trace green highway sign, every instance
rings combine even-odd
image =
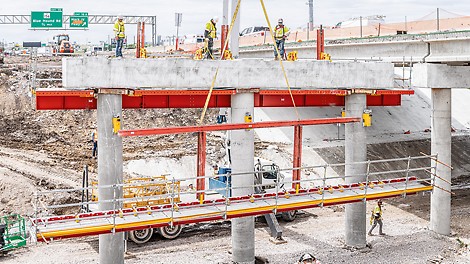
[[[63,9],[61,8],[51,8],[50,11],[63,12]]]
[[[31,14],[31,28],[62,28],[63,20],[63,14],[62,9],[53,9],[55,10],[53,12],[51,7],[51,11],[32,11]],[[56,10],[61,10],[59,11],[55,11]]]
[[[74,16],[88,16],[88,12],[74,12]]]
[[[70,28],[88,28],[88,16],[75,16],[75,15],[70,17]]]

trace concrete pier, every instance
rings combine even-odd
[[[366,204],[363,203],[346,204],[345,217],[346,232],[345,239],[346,245],[358,248],[362,248],[366,246]],[[367,161],[367,151],[366,132],[361,121],[360,123],[351,123],[345,125],[345,163],[362,162]],[[361,117],[366,106],[366,94],[354,94],[346,97],[345,105],[346,115],[348,117]],[[356,175],[356,176],[346,178],[346,183],[354,183],[361,182],[366,180],[366,175],[367,165],[364,164],[345,165],[345,176]]]
[[[123,183],[123,172],[122,153],[123,149],[122,138],[113,133],[113,129],[112,120],[113,116],[122,116],[122,96],[119,94],[99,94],[97,105],[98,131],[98,182],[99,186],[104,186]],[[124,264],[124,232],[114,234],[99,235],[99,254],[100,264]],[[99,201],[117,199],[123,197],[122,188],[99,188],[98,193]],[[99,202],[99,211],[118,209],[120,204],[109,202]]]
[[[251,263],[255,263],[254,217],[250,216],[231,220],[232,236],[232,247],[233,261],[240,264]],[[231,139],[232,173],[249,172],[254,171],[254,130],[235,130],[231,132]],[[233,123],[244,123],[246,114],[253,115],[254,111],[254,95],[251,93],[242,93],[231,96],[232,114],[231,118]],[[253,194],[254,174],[240,175],[232,176],[232,187],[251,186],[246,188],[232,190],[232,196],[240,196]]]
[[[451,89],[439,89],[431,88],[432,102],[431,142],[431,154],[438,154],[438,160],[446,164],[451,165]],[[430,229],[437,233],[444,235],[450,235],[451,200],[451,193],[450,195],[451,185],[447,182],[451,182],[451,169],[448,167],[433,161],[431,166],[437,166],[435,174],[445,180],[435,177],[434,184],[441,188],[434,188],[431,197],[431,202]],[[445,191],[441,189],[449,190]]]

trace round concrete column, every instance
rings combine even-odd
[[[446,164],[451,165],[451,89],[432,89],[432,112],[431,135],[431,153],[438,155],[438,160]],[[431,205],[430,226],[433,231],[439,234],[446,235],[450,235],[451,198],[450,193],[438,188],[434,188],[431,197]],[[436,175],[451,183],[451,169],[441,164],[432,161],[431,166],[436,166]],[[452,185],[436,177],[434,181],[434,185],[449,191]]]
[[[239,56],[239,46],[240,18],[240,11],[241,7],[240,7],[230,36],[230,40],[229,45],[230,45],[230,49],[234,58],[238,58]],[[231,5],[231,17],[230,22],[233,18],[233,16],[237,6],[238,2],[238,0],[232,0]]]
[[[232,246],[233,262],[241,264],[255,262],[254,217],[245,217],[232,220]],[[232,173],[252,172],[254,171],[254,130],[235,130],[231,132],[231,149]],[[231,114],[232,123],[244,123],[246,114],[253,115],[254,111],[254,95],[251,93],[241,93],[232,95],[231,104]],[[254,174],[250,173],[249,174],[232,176],[232,187],[251,186],[249,187],[232,190],[232,196],[240,196],[253,194]]]
[[[366,246],[366,204],[361,202],[346,205],[345,216],[346,234],[345,239],[346,245],[354,247],[361,248]],[[357,123],[350,123],[345,125],[345,163],[362,162],[367,161],[367,151],[366,132],[361,121]],[[362,117],[363,112],[366,107],[366,94],[353,94],[346,97],[345,109],[347,117]],[[366,164],[345,165],[345,176],[356,175],[356,176],[346,178],[346,183],[354,183],[361,182],[366,180]]]
[[[122,117],[122,95],[110,94],[99,94],[97,105],[98,131],[98,182],[99,186],[105,186],[123,183],[123,174],[122,151],[123,151],[122,138],[113,133],[112,117],[117,116]],[[99,254],[100,264],[124,264],[124,232],[112,234],[99,235]],[[103,189],[99,188],[98,193],[99,201],[117,199],[123,197],[122,187],[117,189],[109,188]],[[120,204],[115,205],[111,202],[99,202],[99,210],[111,210],[119,208]]]

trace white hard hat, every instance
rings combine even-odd
[[[278,21],[278,23],[283,23],[283,19],[281,18],[279,18]]]
[[[123,15],[119,15],[118,18],[119,19],[123,19]]]
[[[211,19],[216,23],[219,21],[219,17],[217,16],[215,16]]]
[[[314,257],[310,254],[308,253],[304,253],[306,254],[302,255],[299,261],[300,262],[308,260],[316,260],[315,257]]]

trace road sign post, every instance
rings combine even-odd
[[[175,13],[175,25],[177,28],[176,39],[176,43],[175,50],[178,51],[179,47],[179,27],[181,26],[182,18],[182,13]]]

